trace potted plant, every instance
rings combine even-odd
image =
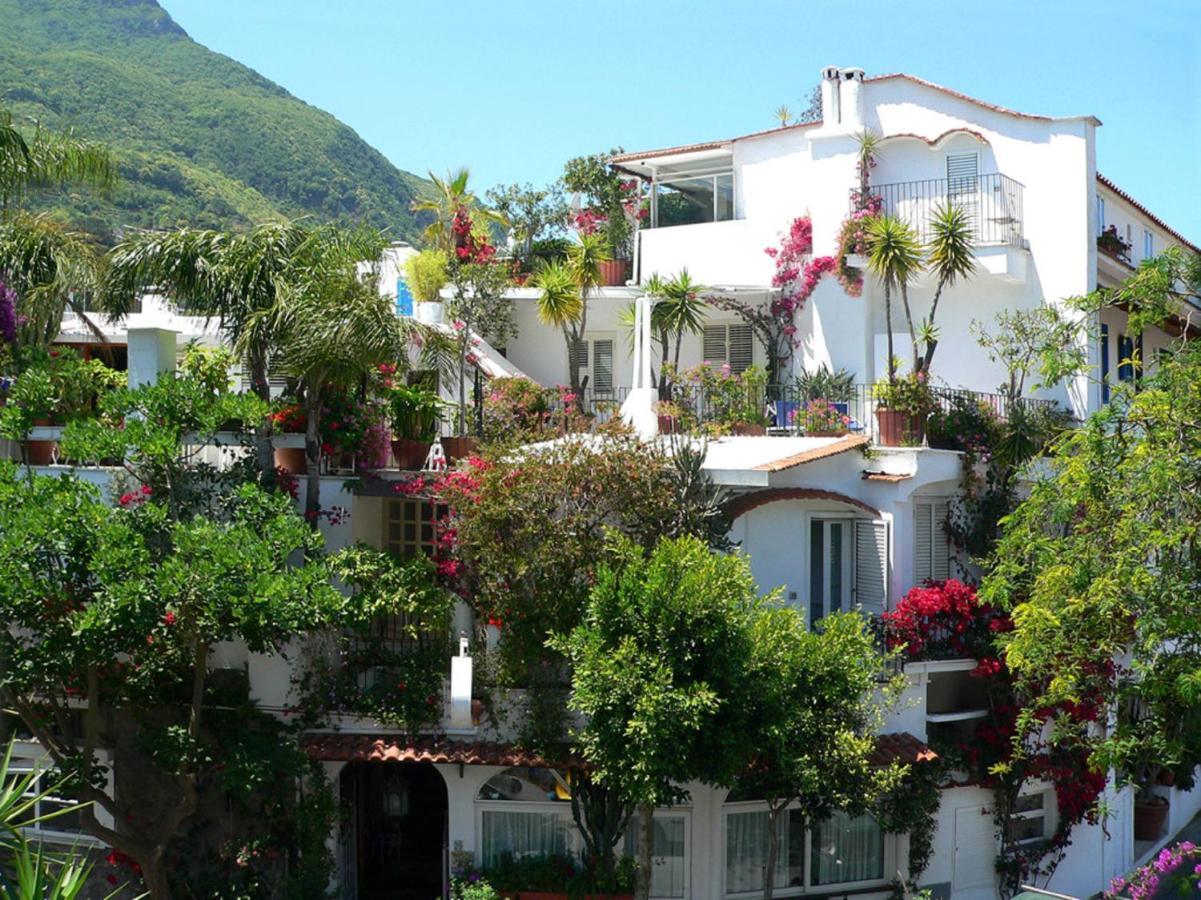
[[[397,385],[392,388],[388,395],[390,419],[392,428],[392,452],[398,468],[404,470],[420,470],[424,466],[440,420],[441,401],[435,393],[418,386]]]
[[[306,429],[307,419],[302,403],[288,402],[280,406],[271,416],[273,428],[277,435],[303,435]],[[307,465],[302,438],[294,445],[275,446],[274,457],[275,466],[295,475],[307,474]]]
[[[1130,259],[1131,244],[1123,239],[1118,233],[1116,225],[1111,224],[1103,230],[1096,240],[1097,249],[1118,260],[1129,263]]]
[[[57,443],[53,440],[33,440],[28,436],[32,428],[50,424],[55,404],[55,391],[50,373],[47,368],[37,367],[26,370],[13,381],[8,391],[9,402],[0,412],[0,431],[8,438],[22,443],[25,464],[31,466],[41,466],[50,464],[54,457]]]
[[[1140,784],[1135,798],[1133,819],[1135,840],[1144,841],[1156,841],[1163,835],[1170,810],[1170,802],[1167,797],[1155,794],[1150,783]]]
[[[925,423],[932,405],[931,394],[923,372],[877,383],[873,389],[873,396],[876,402],[877,442],[883,446],[905,446],[920,445],[925,439]]]

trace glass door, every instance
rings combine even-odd
[[[845,518],[824,519],[815,517],[810,523],[809,623],[811,628],[825,615],[832,612],[844,611],[850,609],[851,567],[850,545],[852,520]]]

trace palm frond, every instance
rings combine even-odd
[[[927,248],[927,264],[940,284],[951,285],[959,278],[969,277],[976,269],[973,253],[973,230],[971,218],[963,207],[947,203],[936,208],[930,222],[932,236]]]
[[[536,302],[539,319],[547,324],[562,327],[579,321],[583,308],[583,302],[575,272],[570,264],[552,260],[536,272],[530,280],[532,285],[539,290],[539,296]]]
[[[922,267],[922,258],[920,241],[909,225],[895,217],[886,215],[870,219],[867,230],[868,246],[868,268],[883,282],[896,286],[908,283]]]

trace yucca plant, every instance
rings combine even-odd
[[[938,341],[938,333],[935,323],[936,312],[944,289],[960,279],[969,277],[975,272],[973,230],[971,217],[962,206],[948,204],[937,207],[930,223],[932,236],[927,246],[927,267],[937,280],[929,316],[922,323],[919,338],[925,349],[916,369],[928,372]]]
[[[894,352],[892,321],[892,293],[895,288],[901,294],[909,334],[916,358],[917,338],[908,300],[908,284],[922,267],[921,245],[917,236],[907,223],[893,216],[884,215],[870,220],[867,227],[868,243],[868,268],[883,283],[888,347],[888,378],[890,383],[896,380],[896,364]]]

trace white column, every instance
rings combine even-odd
[[[178,332],[163,328],[130,328],[127,333],[128,359],[128,384],[130,388],[156,384],[161,374],[175,371],[176,365],[176,339]]]
[[[645,441],[658,437],[658,419],[656,409],[657,397],[655,389],[651,385],[651,355],[650,351],[652,298],[644,294],[636,300],[634,337],[635,335],[633,385],[627,398],[622,405],[620,413],[623,421],[628,425]]]

